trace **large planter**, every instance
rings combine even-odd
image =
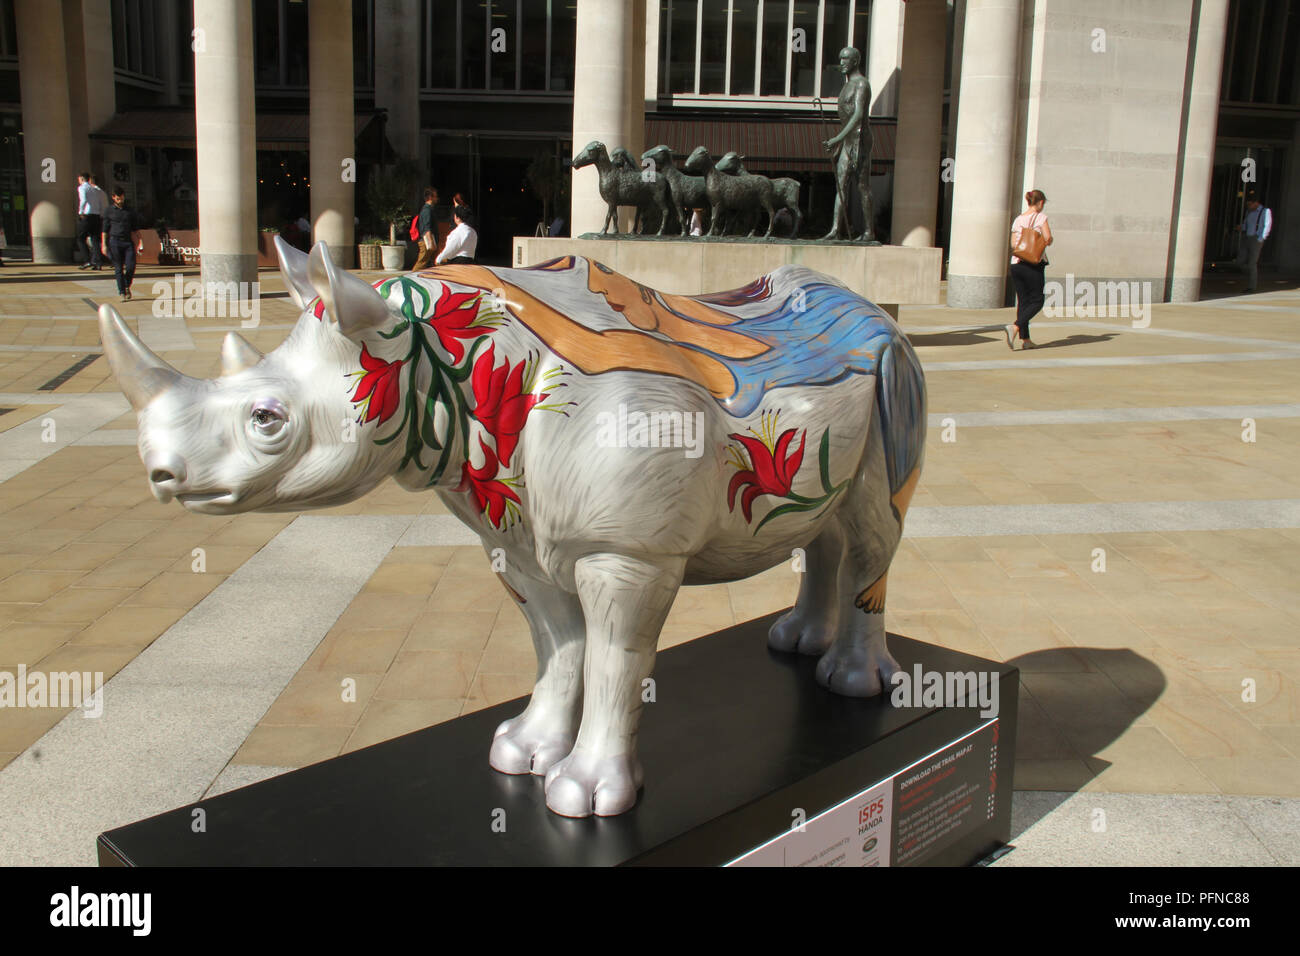
[[[358,244],[358,255],[359,269],[363,271],[378,271],[383,268],[381,252],[381,245],[374,243]]]
[[[383,271],[398,272],[403,270],[405,255],[405,245],[389,245],[385,244],[380,246]]]

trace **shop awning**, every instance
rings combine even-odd
[[[826,126],[814,119],[779,119],[717,120],[706,118],[665,118],[652,116],[646,119],[646,147],[667,144],[676,156],[685,157],[698,146],[705,146],[715,157],[733,150],[745,157],[745,167],[755,172],[774,170],[793,171],[830,171],[831,160],[820,144],[828,137],[827,130],[836,128],[829,120]],[[896,127],[892,121],[872,123],[874,163],[893,162]]]

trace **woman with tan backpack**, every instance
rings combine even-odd
[[[1008,346],[1013,350],[1022,349],[1033,348],[1034,344],[1029,337],[1029,322],[1042,309],[1044,302],[1045,267],[1049,264],[1044,250],[1053,240],[1047,218],[1043,210],[1046,200],[1043,191],[1035,189],[1025,193],[1026,210],[1013,220],[1011,231],[1011,275],[1016,292],[1017,306],[1017,322],[1005,326]]]

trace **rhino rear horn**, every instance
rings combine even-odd
[[[308,274],[308,256],[287,243],[281,236],[277,235],[274,241],[281,274],[290,297],[300,309],[305,310],[310,302],[315,296]]]
[[[221,352],[222,372],[223,376],[229,376],[254,366],[261,361],[263,354],[240,335],[232,331],[227,333],[223,341]]]
[[[326,312],[338,325],[340,331],[349,338],[355,338],[368,330],[381,327],[390,322],[392,317],[385,299],[368,283],[334,265],[325,242],[321,241],[314,246],[308,258],[308,271],[312,287],[324,303]]]
[[[142,411],[157,396],[182,381],[185,377],[153,352],[132,332],[120,315],[111,305],[105,304],[98,309],[100,335],[106,357],[125,396],[136,411]]]

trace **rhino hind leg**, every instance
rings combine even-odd
[[[585,627],[581,606],[576,597],[534,578],[510,571],[502,573],[502,580],[528,621],[538,661],[537,680],[528,704],[522,713],[500,724],[494,735],[489,761],[494,769],[509,774],[544,774],[572,750],[581,716],[583,678]]]
[[[774,650],[812,655],[824,655],[838,635],[842,605],[838,593],[837,570],[842,560],[844,549],[844,535],[839,519],[834,516],[806,550],[806,563],[795,607],[776,621],[769,630],[768,644]]]
[[[837,515],[844,529],[844,550],[837,577],[836,600],[841,616],[838,634],[818,663],[815,674],[818,683],[838,694],[860,697],[875,696],[888,689],[892,677],[900,668],[887,649],[884,611],[887,574],[902,536],[902,515],[895,512],[891,498],[879,409],[873,409],[870,434],[864,459],[855,480],[847,488]]]
[[[547,772],[545,785],[548,808],[561,815],[575,817],[616,815],[632,808],[644,776],[636,751],[638,723],[644,703],[645,682],[652,674],[659,634],[681,583],[685,567],[684,558],[668,556],[653,559],[609,553],[584,556],[575,564],[575,581],[586,623],[585,680],[581,726],[573,750]]]

